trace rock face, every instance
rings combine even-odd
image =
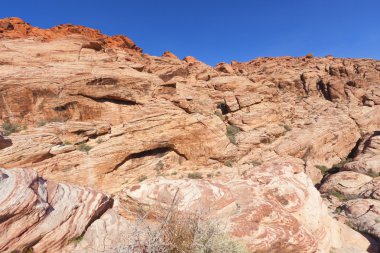
[[[3,174],[14,173],[13,167],[29,168],[23,172],[25,179],[37,177],[32,169],[45,179],[59,182],[57,186],[74,190],[72,203],[82,203],[80,197],[95,195],[105,203],[109,202],[108,197],[84,188],[67,186],[73,184],[96,189],[122,199],[128,194],[142,202],[148,202],[145,194],[152,193],[154,202],[166,201],[153,194],[164,191],[163,196],[171,197],[172,189],[168,186],[181,186],[188,196],[183,206],[191,209],[193,204],[209,209],[212,204],[220,213],[209,214],[231,223],[230,233],[248,244],[251,249],[270,251],[271,240],[276,241],[275,250],[307,252],[335,248],[345,252],[358,252],[354,245],[342,247],[347,238],[357,238],[363,250],[368,242],[349,228],[329,218],[326,209],[313,185],[318,184],[322,193],[330,200],[326,202],[332,211],[339,207],[340,215],[333,215],[338,219],[349,220],[352,227],[378,237],[374,223],[367,226],[356,216],[358,207],[377,200],[377,179],[369,178],[379,175],[380,85],[380,62],[368,59],[342,59],[331,57],[294,57],[260,58],[247,62],[220,63],[214,68],[190,56],[181,60],[169,51],[158,57],[145,54],[130,39],[121,35],[108,37],[93,29],[74,25],[61,25],[48,29],[36,28],[18,18],[0,19],[0,164]],[[49,234],[58,250],[68,240],[81,234],[100,212],[90,209],[88,216],[79,219],[77,231],[62,235],[62,231]],[[105,237],[112,232],[106,227],[98,228],[96,224],[121,218],[109,213],[90,225],[92,233],[84,235],[89,245],[98,245],[95,251],[112,244],[93,237],[98,233]],[[16,237],[19,242],[15,247],[29,247],[32,242]],[[282,167],[257,165],[289,162],[289,166]],[[139,190],[130,188],[143,180],[149,180]],[[42,244],[35,249],[43,249],[44,237],[32,239]],[[195,176],[209,179],[202,181],[184,180]],[[4,250],[10,250],[10,244],[2,241]],[[77,250],[90,249],[82,242]],[[62,212],[73,209],[62,204]],[[124,221],[115,227],[122,232]],[[56,231],[59,226],[51,226],[48,231]],[[11,233],[22,233],[16,229]]]
[[[0,169],[0,252],[15,252],[26,250],[33,250],[33,252],[56,252],[72,240],[81,235],[89,224],[107,210],[111,204],[110,198],[103,194],[87,189],[80,187],[46,181],[42,178],[38,177],[36,173],[29,169]]]
[[[344,230],[350,230],[340,225],[329,216],[320,196],[310,180],[302,171],[302,167],[289,164],[271,164],[247,169],[243,177],[224,180],[191,180],[187,179],[177,180],[158,179],[132,187],[126,190],[125,194],[145,204],[151,205],[158,204],[170,205],[178,188],[179,190],[177,204],[180,210],[186,211],[209,210],[207,214],[209,219],[215,219],[228,225],[228,229],[230,234],[246,243],[252,252],[327,252],[332,248],[346,252],[344,249],[355,248],[357,253],[366,250],[370,243],[353,231],[351,235],[356,238],[355,244],[341,238]]]

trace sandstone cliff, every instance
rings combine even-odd
[[[17,18],[0,19],[0,168],[0,191],[11,194],[1,201],[0,227],[12,232],[0,234],[0,250],[8,251],[32,248],[36,252],[63,250],[69,252],[112,252],[118,234],[111,230],[124,231],[134,224],[124,210],[131,208],[131,201],[144,205],[168,204],[179,187],[179,205],[183,210],[210,209],[208,217],[229,223],[228,233],[242,242],[253,252],[376,252],[380,235],[378,221],[380,202],[378,195],[380,184],[376,183],[380,172],[379,154],[380,108],[380,62],[369,59],[352,59],[305,57],[260,58],[244,63],[220,63],[214,68],[190,56],[181,60],[168,51],[161,57],[147,55],[128,38],[122,35],[109,37],[94,29],[71,25],[62,25],[48,29],[36,28]],[[76,222],[59,223],[47,210],[56,203],[45,196],[61,187],[57,213]],[[67,245],[68,241],[82,235],[84,239],[76,245]],[[16,197],[21,198],[26,206],[13,206]],[[367,238],[342,223],[373,236]],[[20,218],[25,219],[25,230],[18,229]],[[85,211],[72,213],[72,205]],[[115,203],[110,210],[112,202],[107,194],[112,194]],[[16,181],[21,185],[16,188],[10,183]],[[102,194],[83,187],[91,187]],[[324,201],[314,185],[321,191]],[[42,194],[35,189],[44,189]]]

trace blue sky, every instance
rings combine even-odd
[[[79,24],[99,29],[107,35],[124,34],[129,37],[148,54],[160,55],[166,50],[170,50],[181,58],[191,55],[211,65],[223,61],[228,62],[232,60],[245,61],[261,56],[300,56],[312,53],[317,56],[333,55],[337,57],[373,58],[380,59],[380,0],[218,0],[107,0],[59,0],[38,0],[28,1],[19,0],[1,2],[0,17],[18,16],[33,25],[45,28],[64,23]]]

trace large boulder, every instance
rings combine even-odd
[[[112,204],[111,199],[106,195],[81,187],[47,181],[42,178],[38,177],[37,173],[29,169],[0,169],[0,252],[23,252],[28,250],[35,252],[57,252],[64,246],[83,234],[86,229],[91,223],[105,212]]]

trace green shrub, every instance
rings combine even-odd
[[[93,147],[91,147],[85,143],[82,143],[77,146],[77,150],[88,153],[91,149]]]
[[[37,121],[37,126],[40,127],[45,125],[49,123],[56,122],[62,122],[66,121],[61,118],[57,117],[53,117],[53,118],[41,120],[38,123]]]
[[[66,140],[63,142],[64,147],[66,145],[72,145],[72,143]]]
[[[13,133],[16,133],[21,131],[23,129],[19,126],[21,125],[10,123],[11,122],[6,122],[2,124],[3,132],[4,135],[7,136]]]
[[[228,167],[232,167],[233,166],[233,162],[230,160],[228,160],[224,162],[224,165]]]
[[[241,130],[237,127],[232,125],[227,125],[226,130],[226,134],[230,141],[232,143],[236,145],[237,144],[236,140],[236,136],[240,131]]]
[[[286,131],[291,131],[292,130],[291,126],[287,125],[282,126],[284,127]]]
[[[222,121],[224,121],[226,117],[225,118],[225,114],[224,116],[218,109],[216,112],[215,110],[215,115],[219,117]]]
[[[315,167],[321,171],[322,175],[324,175],[328,172],[329,168],[327,166],[323,165],[315,165]]]
[[[344,159],[339,162],[339,163],[334,165],[333,168],[341,169],[345,164],[350,162],[353,160],[350,158],[346,158],[348,159]]]
[[[78,236],[70,240],[69,243],[74,243],[75,245],[79,243],[83,240],[84,236],[82,235],[80,236]]]
[[[262,162],[255,160],[251,161],[250,164],[254,166],[254,167],[259,166],[263,163]]]
[[[194,173],[189,173],[188,176],[189,179],[202,179],[203,177],[201,173],[197,172],[192,172]]]
[[[149,178],[145,175],[142,175],[138,177],[137,180],[138,182],[142,182],[147,179]]]
[[[374,178],[379,177],[380,175],[380,173],[377,173],[372,170],[374,169],[369,169],[366,173],[366,175],[370,176]]]
[[[335,189],[333,189],[329,191],[328,194],[334,196],[339,199],[339,200],[343,202],[349,200],[344,194]]]

